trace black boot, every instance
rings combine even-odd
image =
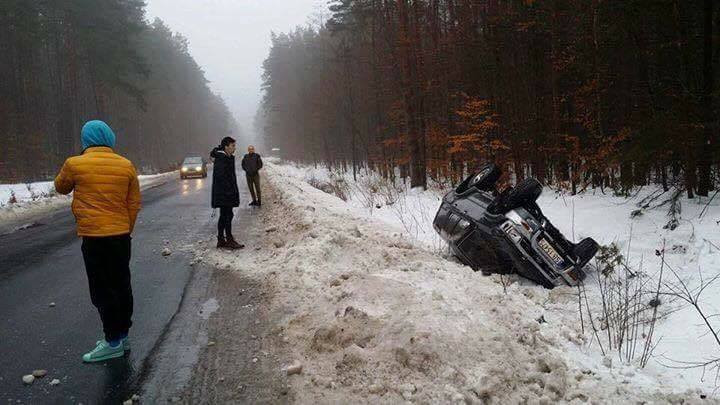
[[[217,246],[215,246],[219,249],[228,247],[227,242],[224,236],[218,236],[217,239]]]
[[[236,241],[235,241],[234,237],[230,236],[229,238],[228,236],[226,243],[226,247],[233,250],[241,249],[245,247],[245,245],[241,244]]]

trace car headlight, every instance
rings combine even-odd
[[[505,215],[509,220],[516,224],[520,226],[520,230],[528,236],[533,233],[534,227],[524,219],[521,216],[521,215],[514,210],[512,210],[505,214]]]
[[[520,225],[523,221],[522,217],[514,210],[509,210],[505,215],[508,219],[515,223],[515,224]]]
[[[467,229],[472,225],[468,220],[464,219],[460,219],[454,229],[452,229],[450,234],[446,233],[447,237],[452,241],[456,241],[466,235]]]
[[[188,168],[186,167],[182,167],[181,171],[183,172],[187,172],[188,170]]]
[[[197,171],[201,171],[202,169],[202,167],[200,166],[198,166],[194,169]]]
[[[501,225],[501,228],[513,242],[518,243],[523,239],[521,235],[518,231],[516,226],[514,225],[512,221],[508,221]]]

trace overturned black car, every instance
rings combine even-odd
[[[542,185],[535,179],[529,178],[521,181],[515,186],[499,192],[496,185],[501,173],[496,165],[490,164],[485,166],[477,173],[467,178],[455,189],[446,194],[434,220],[434,228],[449,245],[454,254],[464,263],[484,273],[517,274],[549,288],[562,285],[576,286],[586,276],[582,269],[596,253],[599,245],[591,238],[585,238],[576,244],[569,241],[545,217],[536,202],[542,191]]]

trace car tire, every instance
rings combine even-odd
[[[495,164],[491,163],[484,166],[477,172],[469,183],[467,187],[473,187],[477,188],[482,191],[491,191],[502,174],[500,170]]]
[[[461,194],[474,187],[482,191],[492,191],[497,181],[500,177],[501,173],[500,169],[494,164],[491,163],[484,166],[474,174],[468,177],[461,183],[460,183],[456,189],[456,193]]]
[[[578,263],[578,267],[581,268],[585,266],[595,255],[599,249],[599,245],[594,239],[590,238],[585,238],[575,245],[573,249],[573,254],[577,257]]]
[[[505,200],[504,208],[508,211],[517,208],[524,206],[526,204],[534,202],[538,199],[542,192],[543,186],[539,181],[533,178],[526,178],[520,182],[510,191]]]

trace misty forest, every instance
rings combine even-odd
[[[53,176],[66,157],[80,152],[80,129],[87,120],[97,118],[105,120],[118,132],[118,149],[147,173],[172,167],[189,152],[204,153],[221,137],[237,131],[235,123],[222,99],[209,90],[204,73],[189,53],[186,38],[174,33],[159,19],[147,24],[144,15],[144,2],[140,0],[73,0],[57,1],[23,0],[1,0],[0,5],[0,142],[0,177],[5,181],[28,181]]]
[[[686,190],[689,197],[706,195],[718,185],[717,98],[720,9],[714,1],[640,0],[623,1],[445,0],[331,0],[330,13],[313,26],[273,35],[271,52],[264,65],[264,105],[256,124],[264,129],[267,142],[282,149],[289,158],[352,171],[376,169],[390,178],[399,175],[415,186],[427,186],[428,179],[453,183],[485,161],[493,161],[504,168],[507,180],[533,176],[550,185],[576,192],[592,187],[609,188],[620,194],[649,183]]]
[[[547,184],[577,192],[594,186],[624,194],[649,182],[682,189],[689,195],[708,195],[718,184],[717,91],[720,8],[711,0],[684,2],[673,0],[644,1],[360,0],[332,0],[328,11],[316,17],[312,23],[287,33],[272,33],[272,46],[263,67],[263,100],[254,125],[263,146],[279,148],[283,157],[349,171],[377,169],[387,178],[409,180],[412,186],[427,186],[429,180],[454,183],[483,162],[492,161],[504,168],[506,180],[535,176]],[[106,119],[120,134],[118,148],[147,172],[173,166],[189,151],[205,152],[219,137],[240,132],[222,98],[210,91],[204,73],[189,53],[187,39],[171,30],[160,20],[146,21],[142,0],[71,0],[60,2],[5,0],[0,3],[0,141],[0,176],[6,180],[27,181],[51,176],[66,156],[79,152],[78,129],[88,118]]]

